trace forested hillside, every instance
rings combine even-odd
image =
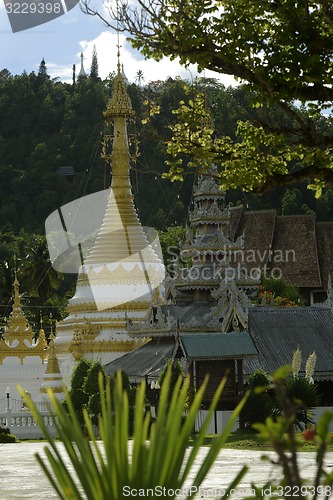
[[[103,114],[112,90],[114,74],[102,81],[96,74],[66,84],[48,76],[46,63],[42,61],[37,73],[11,75],[5,68],[0,73],[0,261],[0,298],[4,315],[8,314],[7,305],[10,301],[13,266],[18,268],[27,302],[35,308],[34,321],[38,322],[39,306],[48,309],[42,314],[60,318],[65,294],[73,285],[75,277],[67,277],[63,280],[49,272],[44,234],[44,222],[48,215],[62,205],[87,194],[104,189],[110,185],[110,170],[101,157],[103,136],[105,132]],[[184,89],[184,83],[181,79],[144,83],[138,77],[138,84],[128,84],[128,90],[136,116],[135,122],[129,126],[131,149],[134,154],[132,165],[132,182],[136,203],[142,223],[162,230],[170,226],[185,225],[195,175],[187,175],[182,183],[161,178],[166,169],[165,141],[171,137],[170,124],[175,123],[176,115],[172,112],[179,107],[179,101],[192,98]],[[249,209],[276,208],[281,214],[316,212],[318,220],[333,220],[333,193],[328,189],[319,200],[302,184],[287,189],[279,188],[258,197],[239,191],[229,192],[227,202],[246,204]],[[226,88],[215,80],[201,79],[193,84],[192,93],[203,91],[214,120],[216,133],[234,137],[238,120],[255,118],[260,110],[251,107],[251,97],[244,87]],[[65,176],[60,167],[73,167],[75,176]],[[283,120],[274,109],[270,111],[272,120]],[[45,306],[46,300],[51,300],[50,305]]]
[[[13,76],[5,69],[0,72],[0,168],[1,182],[0,227],[10,223],[16,233],[22,228],[29,232],[44,233],[44,220],[56,208],[69,201],[107,187],[110,181],[110,172],[101,157],[101,143],[103,135],[103,112],[112,90],[113,74],[103,81],[95,77],[81,78],[71,85],[50,78],[43,60],[38,72]],[[130,138],[139,146],[139,155],[132,165],[133,187],[142,223],[160,228],[185,222],[194,176],[189,177],[183,184],[170,182],[160,176],[166,170],[165,140],[170,137],[169,125],[175,122],[175,115],[171,112],[178,107],[181,99],[189,99],[185,94],[182,80],[157,81],[144,85],[130,84],[128,89],[136,115],[135,123],[130,127]],[[251,107],[249,94],[242,88],[226,88],[216,81],[206,79],[197,84],[206,93],[207,103],[212,112],[217,133],[234,136],[238,120],[251,118],[257,111]],[[280,189],[260,197],[245,195],[250,208],[273,207],[283,213],[298,213],[314,210],[320,220],[332,217],[331,202],[331,190],[317,203],[312,193],[301,186],[287,190]],[[62,176],[58,169],[63,166],[73,166],[75,173],[74,178]],[[151,108],[158,105],[160,112],[143,124]],[[244,194],[237,192],[229,195],[232,202],[244,201]],[[272,110],[272,120],[280,119]]]

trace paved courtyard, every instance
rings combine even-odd
[[[34,456],[36,452],[42,453],[46,443],[21,442],[10,444],[0,444],[0,500],[21,500],[28,499],[37,500],[54,499],[58,498],[36,461]],[[260,459],[263,452],[232,450],[226,449],[221,451],[214,465],[202,486],[197,498],[217,498],[222,495],[224,490],[240,469],[243,464],[247,464],[251,469],[244,478],[232,498],[243,498],[251,494],[251,481],[263,486],[268,480],[278,476],[279,470],[268,462]],[[315,453],[301,453],[300,458],[301,469],[304,477],[308,478],[314,476]],[[209,448],[202,447],[186,484],[188,488],[195,473]],[[333,466],[333,453],[329,453],[326,465],[330,470]],[[188,490],[184,489],[182,497],[185,498]],[[62,448],[60,442],[58,447]]]

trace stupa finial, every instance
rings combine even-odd
[[[17,267],[16,256],[14,256],[14,281],[13,283],[14,293],[13,308],[16,309],[21,309],[20,295],[19,288],[20,283],[19,282],[17,276]]]

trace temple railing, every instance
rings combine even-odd
[[[6,412],[0,413],[0,427],[9,429],[11,434],[12,434],[19,439],[39,439],[43,437],[42,433],[35,420],[31,412],[26,410],[18,411],[13,411],[7,408]],[[41,414],[45,425],[52,436],[56,437],[57,433],[55,425],[57,417],[48,412],[42,412]]]

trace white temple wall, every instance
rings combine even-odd
[[[70,389],[70,383],[73,369],[76,363],[73,357],[70,353],[65,353],[63,354],[57,354],[59,366],[64,383]],[[85,358],[90,359],[96,361],[100,361],[104,365],[122,356],[128,352],[126,351],[117,351],[115,352],[89,352],[84,355]]]
[[[10,391],[10,397],[16,399],[22,399],[17,389],[17,385],[19,385],[26,391],[30,393],[34,401],[40,401],[41,399],[40,388],[43,382],[43,379],[46,368],[46,364],[42,364],[40,360],[40,366],[26,364],[22,365],[13,363],[13,358],[10,364],[5,365],[0,365],[0,399],[6,396],[7,387]]]

